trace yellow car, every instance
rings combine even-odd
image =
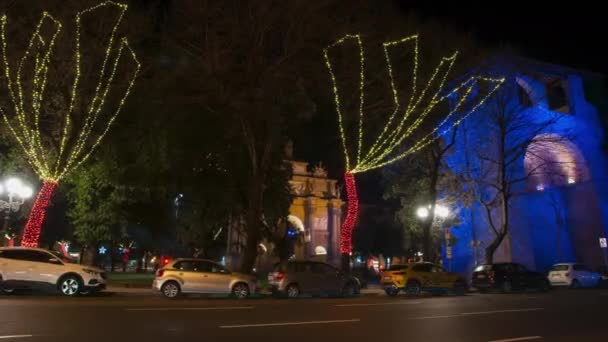
[[[416,296],[422,291],[428,291],[432,293],[444,293],[450,291],[458,295],[464,295],[467,290],[467,282],[459,274],[444,271],[440,266],[426,262],[420,263],[412,263],[391,265],[390,268],[383,272],[381,276],[381,284],[384,288],[387,295],[392,296],[396,296],[400,291],[404,291],[406,294]]]

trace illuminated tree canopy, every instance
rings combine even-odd
[[[424,87],[418,88],[419,52],[419,38],[417,34],[399,40],[382,43],[387,67],[394,109],[389,115],[383,128],[371,146],[363,146],[366,136],[364,107],[365,97],[365,53],[360,35],[347,35],[324,49],[324,59],[330,75],[347,172],[352,173],[359,173],[383,167],[399,160],[420,150],[458,124],[481,106],[500,86],[505,80],[501,78],[491,78],[479,76],[472,76],[449,90],[444,89],[447,78],[455,62],[458,53],[442,58]],[[330,56],[332,50],[352,40],[358,48],[359,60],[359,103],[357,116],[357,138],[348,138],[345,132],[345,116],[341,100],[344,95],[340,91]],[[413,49],[410,98],[403,101],[396,86],[390,50],[399,47]],[[422,138],[404,150],[402,145],[405,139],[411,137],[438,104],[456,98],[445,117],[430,132],[423,134]],[[474,89],[482,82],[488,83],[488,91],[475,105],[468,105],[466,112],[462,113],[463,106]]]
[[[7,36],[8,19],[6,15],[0,16],[0,40],[4,83],[3,87],[8,94],[10,105],[0,109],[4,121],[36,173],[44,182],[35,202],[24,232],[22,244],[26,246],[36,246],[48,204],[59,181],[88,159],[107,133],[120,111],[134,83],[140,68],[138,60],[125,37],[117,38],[117,31],[127,9],[127,5],[110,1],[106,1],[77,13],[75,17],[75,41],[73,49],[73,58],[67,70],[56,68],[60,74],[69,74],[72,78],[67,103],[58,110],[50,105],[55,95],[63,93],[64,89],[46,89],[61,83],[49,78],[49,73],[57,59],[53,57],[63,25],[48,12],[44,12],[29,39],[23,55],[18,59],[13,56]],[[82,53],[83,20],[97,20],[96,14],[102,9],[117,12],[109,36],[103,45],[105,52],[97,69],[96,82],[82,82],[83,62],[94,57],[90,52]],[[119,67],[130,60],[125,85],[117,85],[117,71],[124,73]],[[48,133],[48,126],[56,124],[60,127],[58,137]],[[93,91],[87,92],[81,89],[92,85]]]
[[[370,146],[364,146],[366,132],[364,107],[365,99],[365,53],[362,40],[360,35],[346,35],[323,50],[324,59],[330,76],[338,120],[339,132],[344,154],[346,172],[344,176],[348,200],[348,209],[346,218],[341,229],[340,249],[343,256],[348,256],[352,251],[352,233],[356,223],[358,211],[358,200],[354,174],[377,169],[395,162],[424,148],[456,126],[476,110],[504,83],[504,79],[472,76],[449,90],[444,89],[447,78],[456,60],[457,52],[448,57],[443,57],[424,86],[418,88],[419,52],[419,36],[415,35],[393,41],[387,41],[382,44],[388,72],[394,110],[389,115],[383,127]],[[342,98],[344,97],[339,88],[336,74],[330,56],[332,50],[348,42],[354,42],[358,50],[359,70],[357,89],[358,93],[358,112],[356,116],[356,137],[347,137],[345,122],[346,113],[343,108]],[[412,49],[413,53],[409,100],[403,100],[396,85],[390,50],[398,47]],[[448,112],[430,132],[416,133],[422,137],[410,146],[404,147],[404,141],[412,136],[438,104],[450,100]],[[474,92],[483,83],[487,84],[487,93],[475,103],[471,104]],[[343,257],[343,266],[348,265],[347,260]],[[463,109],[466,101],[467,108]]]

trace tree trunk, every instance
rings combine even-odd
[[[241,272],[247,274],[251,273],[251,272],[256,260],[261,233],[261,222],[260,224],[263,198],[263,180],[259,177],[253,176],[253,183],[250,188],[248,212],[246,216],[246,226],[247,236],[245,249],[241,265]]]
[[[355,227],[357,221],[359,201],[358,200],[355,178],[354,174],[348,172],[344,174],[344,178],[346,187],[348,204],[347,215],[341,229],[340,239],[341,265],[344,271],[350,271],[350,256],[352,252],[352,233]]]
[[[493,260],[494,254],[504,239],[506,235],[506,233],[502,233],[498,236],[486,247],[485,252],[485,263],[488,264],[492,264]]]
[[[45,216],[53,194],[58,184],[58,181],[47,181],[45,180],[38,194],[34,203],[29,217],[24,230],[21,242],[21,245],[27,247],[38,247],[41,233],[41,229],[44,222]]]
[[[437,197],[437,184],[439,176],[439,167],[440,159],[439,161],[435,158],[433,158],[434,165],[430,175],[429,184],[429,203],[430,201],[429,217],[423,223],[423,258],[430,261],[436,261],[435,258],[434,248],[432,248],[431,243],[431,231],[435,216],[435,209]]]

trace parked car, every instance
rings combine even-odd
[[[74,260],[68,258],[59,253],[36,248],[13,247],[11,248],[0,248],[0,287],[4,293],[9,294],[21,289],[40,289],[45,288],[56,289],[65,296],[76,296],[80,294],[89,294],[105,289],[106,283],[106,277],[104,271],[98,268],[76,264]]]
[[[404,291],[407,295],[417,295],[423,291],[427,291],[435,293],[443,293],[451,291],[459,295],[464,295],[468,289],[468,285],[465,279],[456,273],[447,272],[437,265],[425,261],[420,263],[416,263],[398,264],[392,265],[382,273],[381,279],[381,283],[387,295],[392,296],[396,296],[400,291]]]
[[[256,280],[254,276],[232,272],[220,264],[209,260],[199,259],[177,259],[170,262],[162,268],[157,270],[155,276],[152,286],[153,290],[160,291],[166,298],[175,298],[182,294],[231,294],[238,299],[248,297],[251,293],[256,291]]]
[[[354,296],[358,294],[360,289],[360,283],[359,279],[349,274],[342,272],[333,266],[323,262],[307,261],[289,261],[291,262],[275,264],[273,272],[268,275],[268,281],[271,291],[276,295],[285,295],[290,298],[294,298],[298,297],[302,294],[330,294],[346,296]]]
[[[593,272],[584,265],[579,263],[561,263],[553,266],[549,273],[548,278],[552,286],[568,286],[572,288],[591,287],[595,287],[599,286],[602,279],[601,273]]]
[[[492,289],[498,289],[505,293],[509,293],[518,290],[534,289],[544,291],[550,290],[550,284],[545,274],[538,272],[530,271],[520,264],[514,263],[496,263],[492,264],[479,265],[474,271],[472,278],[472,286],[476,288],[481,292],[485,292]]]

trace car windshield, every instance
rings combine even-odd
[[[476,267],[474,271],[477,272],[489,271],[492,270],[492,265],[480,265]]]
[[[63,262],[66,263],[76,264],[77,262],[77,260],[73,258],[66,256],[61,253],[57,251],[51,251],[52,254]]]
[[[567,271],[569,267],[569,265],[565,265],[564,264],[560,265],[554,265],[551,270],[552,271]]]

